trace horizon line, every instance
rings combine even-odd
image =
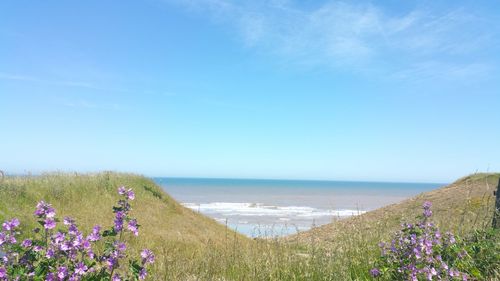
[[[401,181],[379,180],[356,180],[348,179],[350,180],[327,179],[306,179],[276,178],[250,178],[244,177],[240,178],[234,177],[214,177],[178,176],[145,176],[153,179],[165,178],[176,179],[184,179],[207,180],[238,180],[243,181],[247,180],[260,181],[293,181],[316,182],[342,182],[365,183],[394,183],[417,184],[434,184],[447,185],[453,182],[435,182],[413,181]]]

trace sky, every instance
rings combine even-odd
[[[0,169],[11,174],[69,171],[88,172],[108,170],[138,173],[150,176],[436,182],[449,182],[473,172],[500,171],[500,3],[496,1],[368,1],[154,0],[132,1],[128,0],[42,1],[7,0],[0,3]]]

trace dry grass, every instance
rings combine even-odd
[[[422,202],[431,201],[433,205],[433,220],[441,229],[460,234],[470,233],[473,229],[481,229],[491,224],[495,201],[493,192],[498,186],[500,174],[475,174],[460,179],[449,185],[433,191],[423,193],[412,198],[354,217],[334,222],[288,238],[292,240],[296,239],[306,242],[313,238],[323,242],[334,241],[344,234],[352,235],[358,232],[369,233],[377,239],[384,237],[398,229],[401,223],[407,221],[413,221],[421,212]]]
[[[129,240],[133,253],[144,247],[153,248],[158,260],[152,274],[155,280],[367,280],[369,267],[378,254],[377,244],[381,239],[386,240],[402,221],[412,221],[421,211],[421,202],[428,200],[433,202],[434,218],[441,228],[464,234],[489,226],[493,209],[493,189],[497,185],[500,174],[480,174],[466,177],[446,187],[417,196],[406,201],[373,211],[360,216],[335,222],[300,234],[282,239],[251,240],[199,214],[181,206],[150,180],[138,175],[110,173],[94,174],[49,174],[37,177],[9,177],[0,182],[0,220],[15,216],[22,220],[24,230],[28,232],[35,226],[32,217],[33,208],[37,201],[44,200],[53,204],[60,214],[75,217],[84,230],[97,223],[111,225],[112,221],[111,207],[117,199],[116,188],[122,184],[135,189],[137,195],[133,205],[133,214],[142,226],[140,238]]]

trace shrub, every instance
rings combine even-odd
[[[126,252],[127,247],[123,236],[129,234],[138,237],[140,227],[136,220],[129,215],[131,208],[130,201],[136,197],[133,191],[124,187],[119,187],[118,192],[121,197],[116,206],[112,207],[115,217],[113,226],[109,229],[101,232],[101,226],[96,225],[86,237],[80,230],[72,218],[67,217],[63,219],[64,230],[56,228],[60,221],[56,218],[56,210],[48,203],[41,201],[37,204],[34,215],[41,227],[34,229],[34,238],[18,241],[20,221],[15,218],[5,221],[2,225],[3,231],[0,231],[0,280],[114,280],[144,280],[147,275],[146,267],[154,262],[154,255],[148,248],[141,251],[141,260],[128,259]],[[122,265],[128,263],[128,267]]]
[[[479,280],[499,280],[500,258],[500,231],[497,229],[491,228],[486,230],[478,230],[465,240],[465,248],[467,252],[472,258],[471,262],[472,262],[470,273],[471,275]]]
[[[450,232],[443,234],[438,229],[430,220],[432,214],[430,201],[423,204],[423,214],[420,221],[415,224],[410,224],[406,223],[402,225],[402,229],[396,233],[393,240],[389,243],[380,243],[381,255],[376,263],[376,267],[370,270],[370,275],[375,278],[382,278],[392,280],[468,280],[469,276],[468,272],[473,271],[471,267],[474,265],[470,256],[464,247],[463,243]]]

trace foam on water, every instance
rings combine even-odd
[[[313,218],[326,216],[335,217],[343,217],[361,214],[366,211],[352,210],[346,210],[320,209],[307,206],[280,206],[268,205],[260,203],[243,203],[221,202],[213,202],[211,203],[183,203],[184,206],[199,212],[207,214],[212,214],[216,213],[227,216],[265,216],[280,217],[280,220],[284,221],[288,219],[292,216]]]
[[[397,202],[424,191],[437,188],[440,184],[393,183],[371,182],[313,181],[277,180],[201,179],[177,178],[155,178],[156,182],[163,186],[165,190],[186,207],[212,218],[219,222],[248,236],[267,236],[286,235],[306,230],[312,227],[329,223],[333,220],[359,214],[389,204]]]

